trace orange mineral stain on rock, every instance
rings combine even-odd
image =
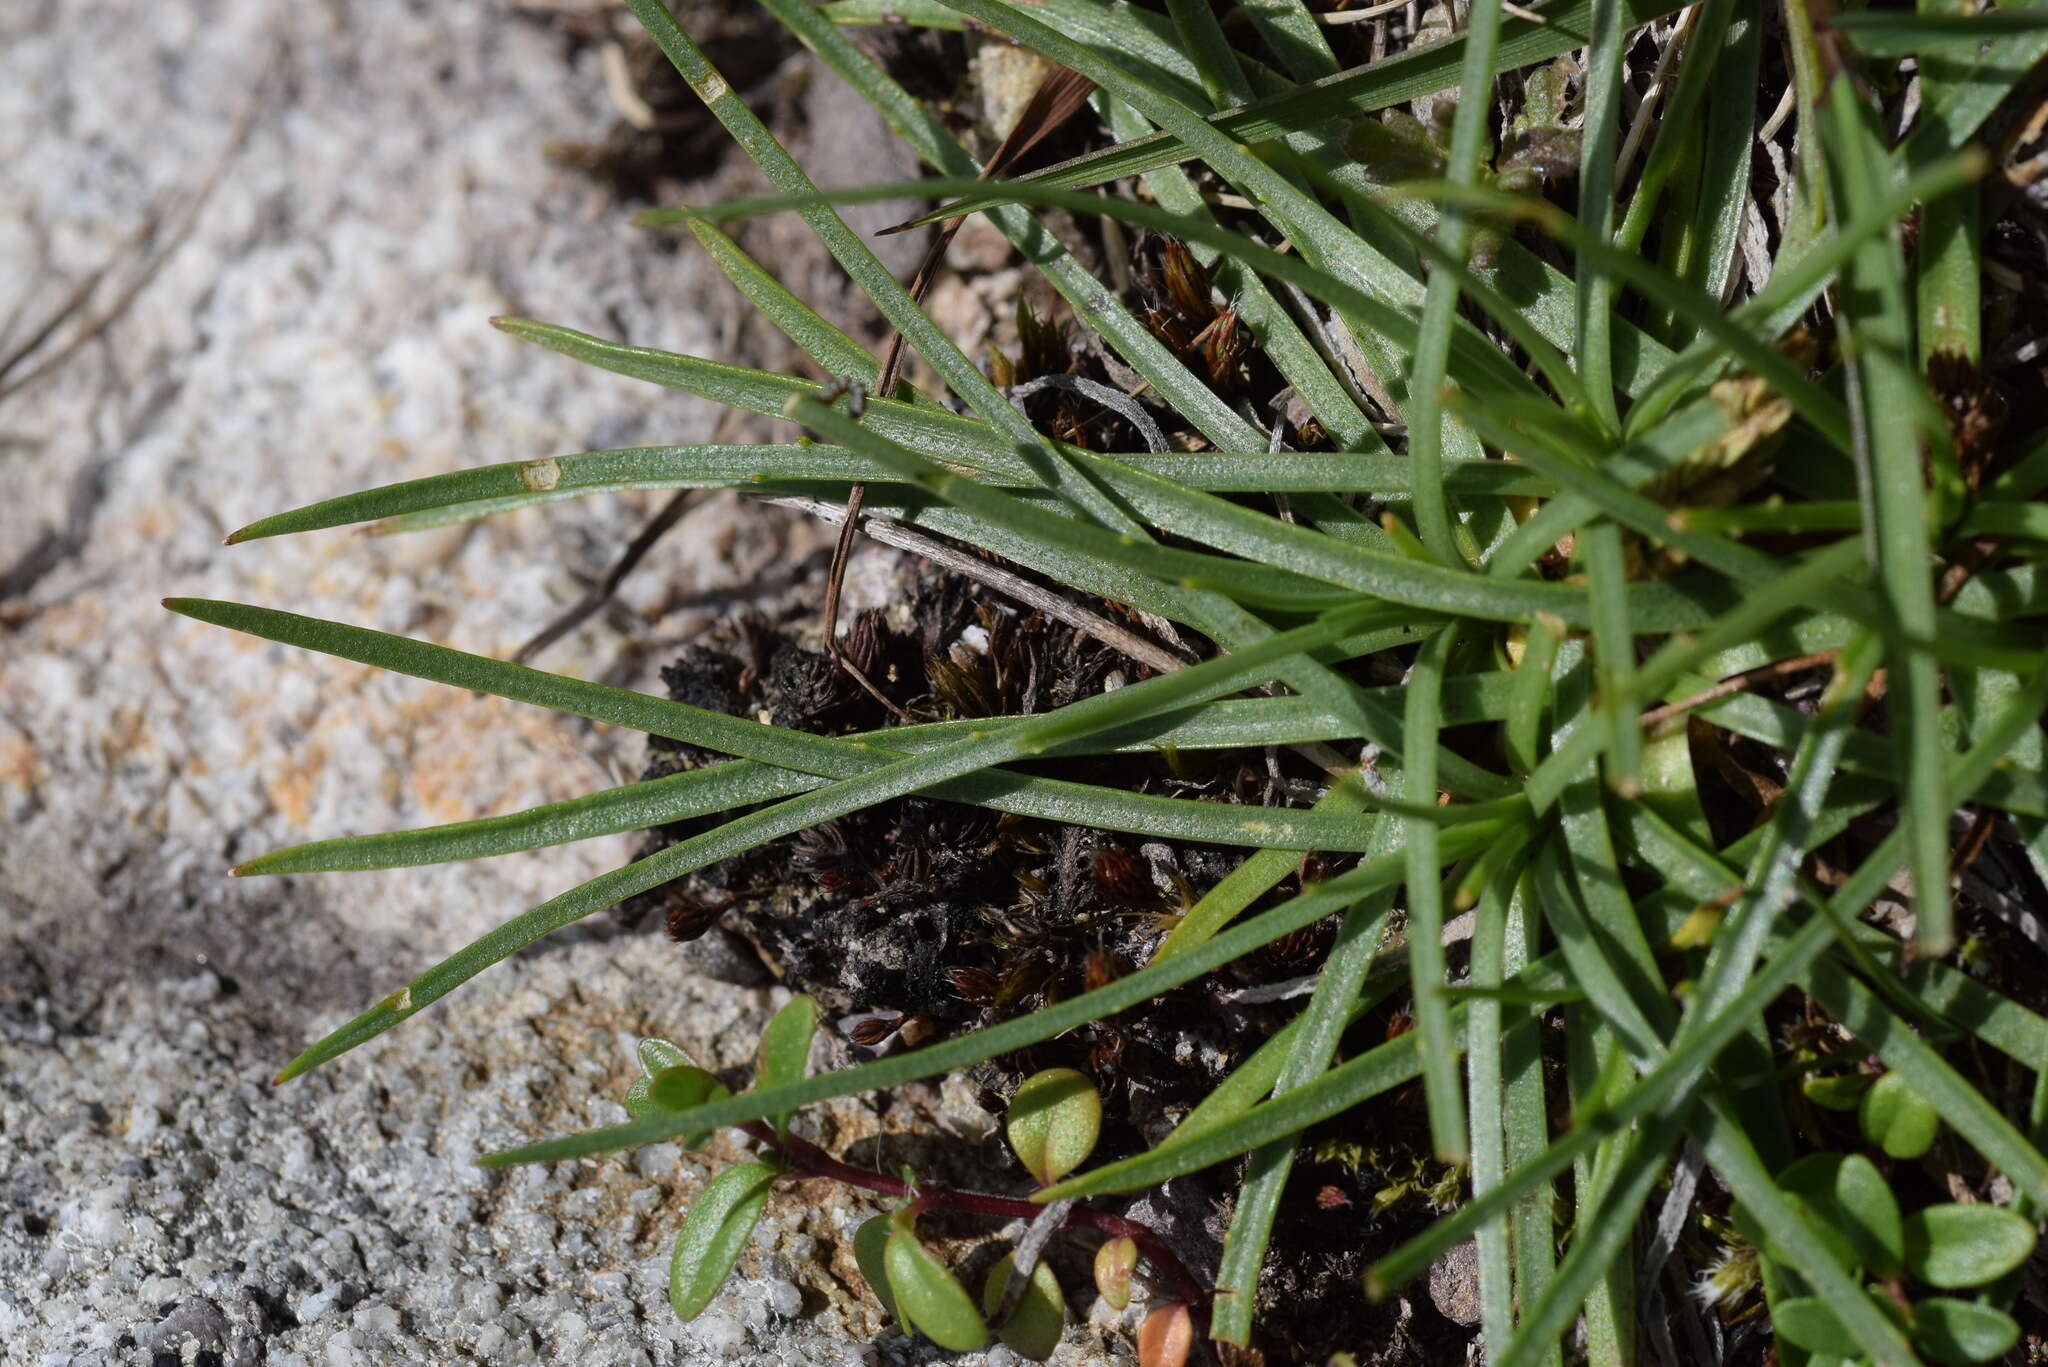
[[[308,824],[312,797],[318,776],[325,765],[327,755],[324,747],[315,744],[305,746],[295,753],[276,773],[266,788],[272,805],[294,825],[302,827]]]
[[[12,727],[0,729],[0,787],[26,794],[32,792],[49,778],[48,769],[28,737]]]

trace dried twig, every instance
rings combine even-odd
[[[62,346],[9,382],[0,382],[0,401],[56,371],[127,312],[133,303],[189,238],[200,213],[245,142],[266,94],[266,87],[259,85],[251,94],[209,172],[173,218],[160,246],[103,309],[86,319]],[[78,313],[119,259],[138,250],[154,236],[163,220],[160,210],[150,213],[139,228],[109,262],[87,275],[46,322],[37,328],[25,342],[0,360],[0,380],[55,334],[64,322]]]
[[[638,566],[659,539],[676,524],[705,490],[687,489],[676,492],[642,529],[602,579],[581,598],[520,647],[512,657],[513,664],[524,664],[600,610],[627,576]]]
[[[1643,713],[1639,721],[1645,729],[1653,728],[1680,715],[1725,697],[1746,691],[1764,682],[1798,673],[1832,662],[1839,650],[1831,649],[1774,662],[1732,675],[1689,697]]]
[[[865,530],[872,539],[922,556],[942,566],[994,588],[1021,603],[1069,625],[1119,651],[1140,664],[1163,674],[1178,671],[1190,663],[1098,614],[1076,604],[1015,573],[912,530],[891,519],[873,514],[865,514]],[[847,508],[826,501],[796,496],[765,496],[761,501],[806,512],[830,523],[839,523],[847,517]]]
[[[1067,68],[1056,67],[1046,76],[1014,126],[982,168],[978,180],[1002,175],[1029,151],[1083,108],[1094,83]],[[842,669],[893,712],[901,714],[840,646],[836,629],[844,578],[865,495],[866,484],[856,482],[850,489],[828,577],[822,625],[826,648]],[[920,307],[948,247],[966,219],[963,214],[947,220],[933,238],[907,290],[914,305]],[[873,392],[884,398],[893,397],[903,363],[906,341],[900,330],[893,334]],[[914,226],[907,224],[884,230],[884,235]]]

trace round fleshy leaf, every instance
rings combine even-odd
[[[894,1217],[884,1250],[885,1273],[895,1298],[899,1320],[942,1347],[958,1352],[978,1350],[987,1343],[987,1328],[976,1305],[951,1271],[920,1243],[911,1230],[909,1215],[900,1213]]]
[[[691,1061],[687,1054],[671,1042],[663,1039],[650,1037],[641,1040],[636,1051],[641,1066],[645,1074],[650,1077],[669,1068],[688,1065]]]
[[[1861,1156],[1818,1153],[1795,1162],[1781,1173],[1776,1182],[1814,1219],[1816,1235],[1837,1249],[1843,1238],[1850,1247],[1842,1261],[1887,1277],[1897,1274],[1903,1252],[1900,1209],[1887,1184],[1872,1162]]]
[[[1895,1195],[1875,1164],[1861,1154],[1846,1156],[1835,1176],[1834,1197],[1854,1240],[1863,1255],[1864,1265],[1879,1277],[1894,1277],[1900,1272],[1904,1253],[1902,1217]]]
[[[677,1237],[670,1269],[670,1300],[678,1316],[687,1322],[701,1312],[720,1289],[748,1241],[764,1207],[777,1171],[762,1163],[744,1163],[724,1169],[708,1183],[688,1211]]]
[[[807,995],[796,995],[779,1010],[763,1032],[758,1048],[756,1073],[757,1087],[764,1090],[801,1081],[807,1073],[809,1053],[818,1015],[815,1001]],[[791,1112],[779,1112],[770,1119],[779,1134],[786,1130]]]
[[[1859,1123],[1865,1139],[1889,1156],[1898,1159],[1915,1159],[1925,1154],[1932,1145],[1941,1121],[1935,1107],[1923,1098],[1897,1073],[1888,1073],[1876,1081],[1865,1094],[1859,1106]]]
[[[1022,1357],[1041,1363],[1052,1356],[1064,1332],[1066,1307],[1062,1290],[1050,1266],[1042,1260],[1033,1268],[1022,1297],[1010,1317],[996,1326],[998,1340]],[[991,1270],[983,1288],[981,1300],[984,1316],[992,1320],[999,1313],[1015,1259],[1014,1254],[1006,1254]]]
[[[669,1068],[689,1065],[690,1059],[681,1049],[670,1042],[659,1038],[645,1038],[640,1041],[636,1049],[636,1057],[644,1073],[630,1084],[624,1102],[629,1115],[641,1119],[659,1108],[651,1098],[652,1077]]]
[[[730,1097],[730,1090],[709,1073],[692,1065],[684,1064],[670,1067],[651,1077],[629,1088],[626,1105],[631,1113],[639,1115],[656,1110],[681,1111]],[[680,1136],[683,1147],[695,1150],[708,1143],[714,1132],[708,1130]],[[646,1110],[633,1110],[636,1105],[644,1106]]]
[[[681,1064],[664,1069],[649,1080],[648,1099],[655,1107],[670,1111],[683,1111],[704,1104],[718,1084],[717,1078],[705,1070],[688,1064]]]
[[[1856,1339],[1843,1327],[1833,1311],[1819,1297],[1800,1297],[1781,1301],[1772,1309],[1771,1319],[1773,1330],[1782,1341],[1822,1357],[1854,1359],[1861,1354],[1861,1348]]]
[[[1098,1247],[1094,1260],[1094,1276],[1098,1292],[1107,1304],[1119,1312],[1129,1306],[1132,1278],[1139,1260],[1139,1250],[1135,1241],[1128,1237],[1118,1237],[1106,1241]]]
[[[894,1295],[889,1283],[885,1251],[891,1228],[890,1216],[880,1215],[865,1221],[856,1232],[853,1243],[854,1254],[858,1268],[888,1315],[902,1323],[903,1319],[896,1306]]]
[[[1093,1149],[1099,1134],[1102,1102],[1092,1082],[1083,1074],[1071,1068],[1055,1068],[1039,1072],[1024,1082],[1012,1099],[1006,1120],[1009,1140],[1020,1161],[1042,1186],[1052,1185],[1080,1165]]]
[[[1981,1286],[1996,1280],[2023,1264],[2034,1248],[2037,1234],[2034,1225],[2010,1209],[1989,1205],[1938,1204],[1915,1212],[1903,1220],[1905,1265],[1913,1275],[1928,1284],[1945,1290]]]
[[[1825,1109],[1842,1112],[1857,1110],[1864,1095],[1869,1091],[1874,1079],[1868,1074],[1853,1073],[1844,1075],[1824,1076],[1808,1076],[1801,1084],[1802,1093],[1808,1100]]]
[[[1138,1330],[1138,1367],[1184,1367],[1192,1348],[1194,1331],[1191,1313],[1187,1304],[1175,1303],[1160,1306],[1149,1312]]]
[[[1913,1334],[1915,1345],[1932,1361],[1957,1367],[1992,1362],[2004,1356],[2017,1343],[2021,1328],[2011,1316],[1996,1308],[1958,1299],[1937,1297],[1915,1303]]]
[[[1810,1236],[1826,1248],[1832,1261],[1842,1265],[1853,1266],[1858,1263],[1855,1247],[1831,1207],[1832,1178],[1840,1156],[1831,1154],[1816,1154],[1791,1165],[1777,1176],[1776,1182],[1784,1202],[1799,1214]],[[1767,1258],[1781,1264],[1792,1265],[1793,1261],[1778,1240],[1766,1236],[1758,1246]]]

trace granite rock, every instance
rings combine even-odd
[[[597,43],[565,39],[559,17],[579,4],[92,0],[0,9],[0,156],[11,190],[0,242],[0,357],[89,273],[108,267],[94,310],[140,281],[125,310],[48,371],[0,401],[0,1215],[0,1339],[9,1362],[47,1364],[870,1363],[931,1356],[891,1331],[852,1273],[846,1241],[873,1204],[820,1183],[775,1200],[732,1285],[695,1324],[679,1325],[665,1304],[667,1248],[686,1203],[728,1148],[697,1155],[669,1146],[564,1165],[487,1172],[472,1161],[486,1149],[619,1119],[637,1037],[660,1033],[715,1066],[740,1067],[780,995],[692,977],[664,940],[606,928],[563,936],[504,964],[386,1038],[282,1088],[267,1079],[296,1050],[483,930],[627,857],[625,838],[455,867],[279,880],[231,880],[234,860],[310,838],[463,819],[560,799],[632,776],[643,758],[639,738],[253,641],[165,614],[165,593],[257,601],[504,656],[581,593],[653,507],[652,497],[590,499],[400,538],[336,531],[224,549],[222,535],[255,517],[373,483],[589,448],[712,439],[720,416],[704,404],[582,368],[491,330],[490,315],[516,311],[655,346],[727,356],[740,304],[697,255],[651,243],[600,186],[541,155],[548,141],[598,140],[613,119]],[[787,514],[704,497],[611,611],[555,646],[545,666],[651,690],[659,662],[714,614],[812,585],[826,538]],[[837,1147],[937,1122],[904,1100],[823,1107],[808,1121]],[[1121,1331],[1109,1320],[1069,1334],[1066,1361],[1101,1360]]]

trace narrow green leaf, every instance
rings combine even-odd
[[[1771,1310],[1771,1325],[1777,1335],[1792,1346],[1830,1358],[1855,1358],[1860,1356],[1860,1347],[1825,1302],[1820,1297],[1800,1297],[1778,1302]]]
[[[1210,115],[1209,126],[1235,143],[1254,145],[1298,131],[1314,129],[1341,115],[1369,113],[1456,86],[1464,61],[1464,36],[1456,35],[1436,44],[1420,45],[1387,60],[1350,69],[1267,98],[1251,106]],[[1028,182],[1074,189],[1128,177],[1195,156],[1199,150],[1168,131],[1155,136],[1072,159],[1034,174]],[[1502,25],[1495,66],[1503,71],[1552,58],[1585,44],[1592,0],[1573,0],[1547,9],[1538,21],[1514,18]],[[1641,24],[1683,8],[1679,0],[1628,0],[1628,23]],[[991,187],[984,196],[945,206],[945,217],[1002,200],[1002,190]]]
[[[988,1332],[979,1310],[955,1276],[915,1237],[909,1213],[894,1215],[883,1253],[887,1277],[900,1320],[942,1347],[955,1352],[975,1351],[987,1344]]]
[[[1189,1137],[1076,1176],[1034,1195],[1034,1200],[1049,1201],[1114,1192],[1136,1191],[1231,1158],[1273,1140],[1290,1136],[1419,1075],[1421,1067],[1415,1032],[1408,1032],[1333,1069],[1310,1084],[1290,1090],[1230,1121],[1204,1127]],[[1454,1028],[1462,1024],[1464,1007],[1449,1013]]]
[[[765,1028],[759,1045],[756,1072],[757,1086],[764,1090],[801,1081],[807,1074],[810,1049],[817,1022],[817,1003],[809,995],[797,994],[778,1011]],[[778,1133],[786,1131],[791,1112],[780,1112],[771,1118]]]
[[[708,1183],[688,1210],[676,1240],[670,1271],[670,1301],[678,1317],[687,1322],[702,1312],[719,1291],[747,1244],[762,1213],[777,1172],[766,1164],[751,1161],[724,1169]]]
[[[898,1309],[888,1275],[886,1249],[892,1226],[890,1215],[877,1215],[862,1223],[854,1234],[853,1247],[857,1266],[887,1314],[909,1330],[909,1325]]]

